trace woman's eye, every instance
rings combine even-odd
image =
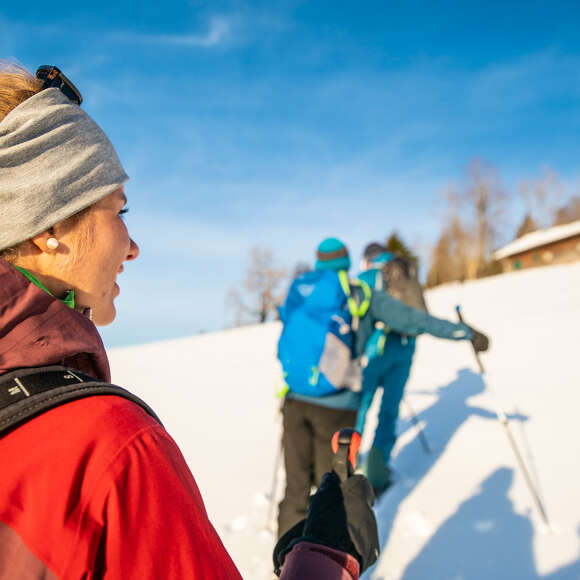
[[[127,208],[122,208],[124,209],[120,210],[118,215],[123,218],[125,214],[127,214],[129,210],[128,206]]]

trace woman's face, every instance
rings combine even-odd
[[[126,200],[124,189],[120,188],[93,205],[88,212],[76,226],[60,232],[55,228],[55,235],[59,242],[58,252],[62,249],[63,257],[58,274],[62,289],[74,289],[77,308],[91,308],[93,322],[97,325],[105,325],[111,323],[116,315],[114,300],[119,294],[120,290],[116,278],[123,270],[123,262],[136,259],[140,251],[137,245],[130,237],[123,216]]]

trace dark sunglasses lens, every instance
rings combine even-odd
[[[41,65],[36,72],[36,78],[43,81],[43,90],[49,88],[57,88],[71,100],[75,102],[79,105],[82,103],[82,97],[79,91],[74,85],[57,67],[48,65]]]
[[[82,101],[82,98],[79,92],[72,86],[63,83],[60,87],[61,92],[67,96],[71,100],[75,102],[80,105]]]

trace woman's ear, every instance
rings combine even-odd
[[[54,253],[58,249],[59,243],[58,239],[55,237],[54,233],[52,229],[41,233],[31,238],[30,242],[31,241],[36,247],[40,252],[49,253]]]

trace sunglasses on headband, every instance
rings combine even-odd
[[[72,101],[76,102],[80,106],[82,102],[82,98],[81,94],[71,81],[55,66],[49,65],[41,65],[36,72],[36,78],[43,81],[42,90],[49,88],[57,88]]]

